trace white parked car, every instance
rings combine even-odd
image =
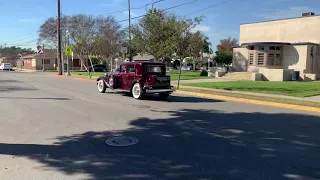
[[[12,65],[9,63],[1,63],[0,66],[0,70],[12,70]]]

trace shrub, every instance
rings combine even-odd
[[[200,74],[200,76],[208,76],[208,72],[206,70],[202,70]]]

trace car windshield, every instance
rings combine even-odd
[[[163,74],[165,73],[165,69],[163,65],[154,65],[150,64],[149,66],[149,64],[145,66],[146,68],[146,72],[149,74]]]

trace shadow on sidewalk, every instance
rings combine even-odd
[[[293,177],[297,179],[310,178],[320,178],[319,152],[320,138],[320,125],[319,116],[291,114],[241,113],[228,113],[213,111],[182,109],[177,111],[161,113],[169,113],[171,117],[167,119],[157,119],[139,118],[131,121],[132,128],[121,131],[91,132],[58,138],[56,143],[52,145],[28,144],[14,144],[0,143],[0,154],[23,157],[40,162],[45,166],[52,167],[69,175],[84,173],[90,175],[92,179],[217,179],[221,180],[244,179],[257,179],[262,180],[266,179],[279,180]],[[141,141],[137,144],[127,147],[113,147],[105,145],[104,141],[108,138],[121,135],[136,137]]]

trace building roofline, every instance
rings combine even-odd
[[[319,17],[320,15],[320,14],[315,15],[302,17],[301,16],[299,17],[285,18],[278,19],[272,20],[261,21],[246,23],[241,23],[240,25],[255,24],[259,23],[263,23],[277,21],[288,20],[295,19],[304,18]]]
[[[246,43],[242,43],[240,47],[244,46],[259,45],[267,45],[265,44],[274,45],[320,45],[320,43],[306,42],[298,42],[294,43],[284,42],[248,42]]]

